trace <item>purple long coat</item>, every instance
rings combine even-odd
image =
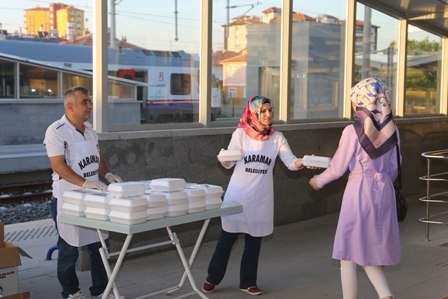
[[[353,125],[349,125],[344,129],[337,149],[328,168],[322,173],[316,177],[316,183],[321,188],[330,182],[339,178],[344,175],[348,168],[350,172],[347,184],[344,193],[335,237],[332,258],[339,260],[350,260],[362,266],[382,266],[398,264],[400,260],[400,241],[396,210],[395,197],[393,182],[398,172],[397,166],[396,147],[373,161],[360,145]]]

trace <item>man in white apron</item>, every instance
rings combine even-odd
[[[107,286],[108,278],[99,251],[101,244],[96,230],[58,222],[57,217],[62,211],[62,196],[64,191],[84,188],[105,190],[108,186],[99,179],[100,174],[110,183],[122,181],[120,177],[109,172],[107,164],[100,154],[98,144],[98,136],[87,121],[91,116],[92,102],[88,94],[88,90],[82,87],[74,87],[69,89],[64,93],[65,99],[64,103],[65,113],[61,118],[49,126],[46,132],[44,141],[53,173],[53,188],[52,213],[59,233],[58,244],[58,256],[57,269],[58,279],[61,285],[63,298],[76,299],[81,299],[85,298],[80,291],[76,270],[76,262],[79,256],[78,247],[87,246],[89,251],[92,286],[89,288],[92,298],[99,298]],[[114,298],[112,294],[109,298]]]

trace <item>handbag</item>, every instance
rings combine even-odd
[[[407,202],[405,198],[401,193],[401,188],[402,184],[401,177],[401,172],[400,153],[398,144],[396,145],[397,151],[397,156],[398,174],[394,184],[396,202],[397,216],[398,222],[402,222],[405,218],[407,214],[408,207]]]

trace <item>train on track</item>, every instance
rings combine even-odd
[[[114,49],[108,48],[108,72],[110,76],[114,76],[143,83],[138,85],[136,99],[142,101],[142,119],[146,122],[166,122],[191,120],[197,118],[199,107],[199,61],[194,55],[181,51],[169,51],[151,50],[140,48],[122,48]],[[11,55],[59,67],[70,68],[75,70],[92,71],[93,67],[92,50],[91,46],[61,44],[56,43],[14,40],[0,40],[0,53]],[[215,69],[211,77],[212,86],[211,99],[212,120],[220,114],[222,98],[220,74],[220,70]],[[9,90],[14,88],[14,82],[3,81],[0,89]],[[38,90],[39,86],[30,85],[29,88],[35,90],[36,94],[45,94],[46,90],[42,93]],[[3,99],[6,96],[0,95]]]

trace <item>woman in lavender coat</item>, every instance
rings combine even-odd
[[[350,172],[343,197],[335,238],[332,257],[341,261],[341,277],[343,299],[355,299],[357,295],[357,288],[356,265],[362,266],[380,298],[389,299],[393,298],[383,271],[383,266],[400,264],[400,241],[393,183],[398,173],[396,145],[399,144],[399,134],[393,119],[388,92],[382,82],[374,78],[366,78],[352,88],[351,99],[355,114],[355,122],[344,129],[337,149],[328,168],[322,173],[313,177],[310,181],[310,185],[316,190],[323,188],[326,184],[343,176],[348,168]]]

